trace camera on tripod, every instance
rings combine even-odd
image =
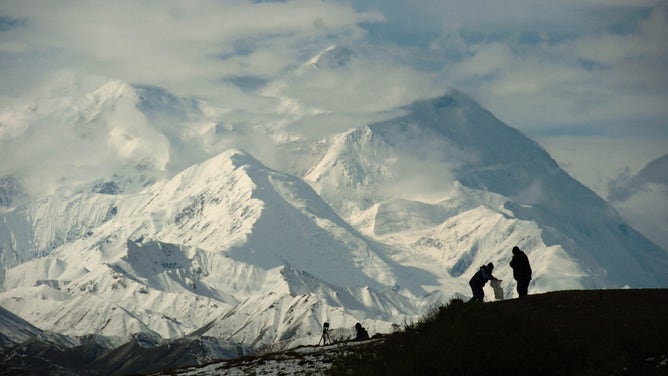
[[[329,336],[329,322],[324,322],[323,327],[322,335],[318,343],[319,346],[322,341],[323,346],[324,345],[328,344],[333,344]]]

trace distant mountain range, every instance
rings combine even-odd
[[[156,346],[182,338],[215,338],[219,348],[238,350],[207,353],[232,356],[266,346],[282,347],[318,343],[324,321],[343,334],[359,321],[372,332],[391,332],[403,322],[413,320],[434,303],[470,295],[468,280],[482,264],[493,261],[507,297],[516,296],[509,262],[513,245],[527,252],[534,271],[530,292],[576,289],[668,286],[668,253],[631,228],[608,203],[563,171],[540,145],[503,123],[464,94],[452,89],[440,97],[416,102],[402,109],[402,115],[318,140],[278,140],[271,147],[283,154],[284,165],[273,160],[271,168],[243,147],[223,148],[230,140],[243,138],[246,131],[211,121],[215,114],[196,101],[179,99],[158,88],[138,87],[115,81],[84,85],[64,91],[69,94],[13,118],[7,134],[28,150],[51,126],[72,137],[73,146],[58,157],[73,165],[72,173],[42,165],[46,185],[57,185],[36,195],[34,174],[20,173],[27,166],[16,160],[17,171],[0,179],[0,266],[0,303],[2,310],[3,341],[7,348],[22,342],[38,330],[65,336],[73,347],[92,334],[104,339],[104,348],[114,348],[138,338],[150,338]],[[183,127],[170,127],[160,122],[169,116]],[[345,65],[345,53],[334,62]]]

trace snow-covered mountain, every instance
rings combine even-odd
[[[416,257],[427,257],[451,276],[471,275],[478,266],[488,261],[498,262],[497,273],[505,280],[512,279],[508,264],[511,246],[517,245],[528,252],[535,261],[533,287],[543,291],[564,288],[581,288],[663,286],[668,282],[666,252],[629,227],[605,201],[563,171],[543,148],[514,129],[504,124],[463,94],[454,91],[442,97],[418,102],[408,107],[404,116],[353,130],[341,136],[321,161],[307,174],[306,179],[344,218],[357,225],[369,236],[416,253]]]
[[[469,297],[468,279],[481,264],[493,261],[507,296],[515,296],[509,261],[515,244],[528,253],[535,275],[529,291],[540,292],[563,289],[668,286],[668,254],[627,225],[609,204],[561,170],[542,147],[499,120],[463,94],[453,90],[440,97],[416,102],[403,109],[403,115],[315,141],[286,139],[270,146],[290,157],[284,168],[272,168],[241,147],[219,150],[243,137],[243,132],[214,119],[222,114],[197,101],[178,98],[159,88],[135,86],[115,81],[72,89],[31,111],[14,113],[0,137],[4,146],[10,139],[32,151],[52,123],[72,141],[72,151],[60,157],[74,167],[76,178],[63,178],[64,171],[52,171],[47,183],[61,182],[57,189],[35,190],[36,173],[21,173],[21,161],[3,166],[3,208],[0,215],[0,305],[38,328],[71,336],[104,335],[118,344],[141,332],[150,338],[214,337],[226,344],[253,347],[317,343],[325,320],[342,335],[358,321],[371,332],[391,332],[397,325],[417,318],[428,306],[455,296]],[[348,51],[337,49],[337,58],[327,63],[335,67],[346,62]],[[91,167],[102,160],[106,168],[97,172]],[[311,64],[315,70],[324,60],[324,54]]]
[[[0,308],[0,347],[10,347],[15,344],[29,339],[42,333],[42,331],[21,318],[1,307]]]
[[[302,180],[267,168],[247,154],[237,150],[230,150],[201,164],[193,166],[167,181],[157,183],[140,193],[128,195],[81,192],[62,197],[52,196],[5,214],[0,231],[7,240],[2,247],[3,265],[12,266],[5,271],[0,300],[3,306],[41,328],[70,335],[98,334],[127,337],[136,332],[156,333],[169,339],[195,332],[251,345],[263,345],[282,340],[317,341],[322,322],[329,321],[340,327],[352,327],[357,321],[369,318],[369,326],[379,331],[391,331],[393,323],[418,315],[421,303],[417,298],[425,294],[415,273],[388,258],[381,245],[368,240],[346,223]]]
[[[629,224],[643,228],[643,233],[649,238],[665,249],[668,249],[668,237],[665,232],[668,227],[668,153],[650,162],[636,174],[631,176],[627,171],[610,182],[608,200],[622,215]]]

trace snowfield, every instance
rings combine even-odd
[[[25,180],[5,180],[0,221],[0,306],[37,328],[76,338],[100,334],[117,345],[141,333],[158,340],[205,336],[253,350],[271,345],[286,348],[317,343],[323,321],[335,328],[351,328],[359,321],[372,333],[391,333],[402,323],[416,319],[430,307],[453,297],[469,298],[468,280],[481,265],[492,261],[506,297],[517,296],[509,263],[513,245],[527,252],[534,271],[530,292],[576,289],[668,286],[668,253],[628,226],[609,204],[563,171],[540,145],[500,121],[461,92],[450,90],[440,97],[411,104],[398,117],[351,129],[325,140],[295,140],[277,132],[274,147],[285,157],[266,164],[249,151],[227,145],[244,131],[221,125],[213,136],[211,119],[222,114],[196,101],[172,98],[163,90],[113,82],[90,81],[68,88],[65,77],[58,90],[39,99],[32,110],[19,111],[10,116],[1,139],[27,141],[53,124],[74,139],[86,138],[90,143],[66,153],[73,168],[72,176],[45,164],[44,170],[27,172]],[[61,184],[38,194],[17,188],[42,173],[45,185]],[[156,120],[172,113],[180,126],[173,129]],[[98,162],[110,169],[91,173]],[[19,342],[23,337],[15,334],[4,341]]]

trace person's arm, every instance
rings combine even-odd
[[[492,273],[487,271],[487,269],[483,268],[481,269],[483,278],[485,281],[490,280],[499,280],[495,277],[494,277]]]

